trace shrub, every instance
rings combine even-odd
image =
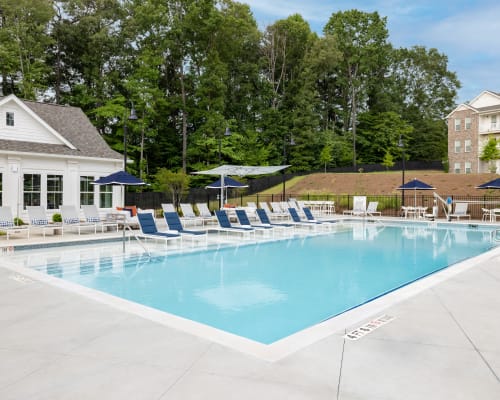
[[[15,217],[14,220],[14,225],[19,226],[23,225],[25,224],[23,220],[21,218],[17,217]]]
[[[60,213],[54,213],[52,217],[52,221],[55,222],[62,222],[62,217]]]

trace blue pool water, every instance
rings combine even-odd
[[[268,344],[346,311],[443,268],[486,251],[492,247],[488,231],[455,228],[379,226],[373,224],[346,226],[331,234],[250,245],[151,258],[143,256],[127,257],[123,265],[116,266],[117,260],[111,257],[102,256],[69,263],[51,262],[37,268],[70,281],[208,325],[263,343]]]

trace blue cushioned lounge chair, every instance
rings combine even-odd
[[[164,240],[167,245],[168,240],[174,240],[181,239],[181,235],[177,233],[172,233],[162,232],[158,231],[153,215],[150,213],[137,213],[138,220],[141,232],[134,235],[145,238]]]
[[[322,223],[318,221],[310,221],[302,220],[299,215],[296,209],[294,208],[288,208],[289,213],[292,219],[292,221],[295,225],[311,227],[315,228],[318,226],[322,225]]]
[[[225,210],[214,210],[219,224],[218,231],[233,232],[245,234],[253,234],[255,237],[255,230],[253,227],[233,226],[230,221],[227,215]]]
[[[271,222],[271,221],[265,209],[259,208],[256,211],[257,215],[260,220],[262,224],[269,225],[275,227],[288,228],[292,228],[296,225],[289,223],[277,223]]]
[[[274,228],[269,224],[270,225],[251,224],[251,223],[245,210],[241,209],[236,209],[235,211],[240,225],[244,226],[248,226],[261,230],[271,230]]]
[[[208,235],[206,230],[186,230],[183,226],[180,218],[177,212],[164,212],[164,217],[169,230],[178,232],[180,234],[185,237],[189,237],[193,239],[202,239],[207,240]]]
[[[303,207],[302,209],[307,219],[307,221],[313,222],[328,223],[335,223],[338,221],[336,220],[324,220],[320,221],[316,220],[309,207]]]

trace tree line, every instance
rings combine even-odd
[[[447,129],[443,118],[453,109],[460,84],[455,73],[448,70],[448,58],[436,49],[416,45],[410,48],[396,48],[390,44],[386,19],[376,12],[368,13],[354,9],[332,13],[321,35],[315,34],[301,15],[295,13],[260,30],[248,5],[228,0],[0,0],[0,79],[3,96],[12,93],[22,98],[81,107],[113,149],[123,152],[124,127],[127,133],[128,170],[146,179],[162,168],[186,172],[209,168],[223,163],[259,165],[290,164],[292,172],[351,165],[354,171],[359,163],[390,163],[404,154],[410,160],[444,160],[447,156]],[[133,107],[138,119],[128,119]]]

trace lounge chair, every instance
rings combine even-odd
[[[161,205],[163,212],[177,212],[177,211],[173,204],[171,203],[161,203]]]
[[[467,213],[468,209],[468,203],[461,202],[457,202],[456,204],[455,202],[455,207],[454,212],[448,215],[449,219],[455,218],[458,220],[461,218],[466,217],[470,219],[471,218],[470,214]]]
[[[208,235],[206,230],[203,231],[199,230],[186,230],[183,226],[180,218],[177,212],[165,212],[164,217],[169,231],[174,231],[170,233],[178,233],[185,237],[188,237],[194,240],[197,239],[203,239],[207,242]]]
[[[68,228],[75,228],[80,236],[82,228],[88,229],[90,228],[94,230],[95,235],[97,231],[97,222],[82,222],[80,219],[79,213],[74,205],[62,205],[60,208],[63,226],[64,231]]]
[[[344,210],[343,213],[344,215],[361,216],[366,216],[366,196],[354,196],[353,199],[353,209],[351,210]]]
[[[30,231],[34,229],[43,231],[42,232],[44,238],[47,230],[54,234],[58,231],[60,231],[62,236],[63,230],[62,223],[50,223],[48,217],[47,217],[45,208],[42,206],[27,206],[26,209],[27,209],[30,223]]]
[[[218,231],[223,231],[227,233],[231,232],[244,234],[253,234],[255,237],[255,229],[251,227],[237,226],[233,226],[230,221],[225,210],[216,210],[215,213],[219,224]]]
[[[104,228],[113,227],[118,231],[118,223],[115,221],[105,220],[101,219],[96,205],[82,205],[81,207],[83,211],[87,223],[94,223],[101,227],[101,232],[104,232]]]
[[[287,208],[283,209],[281,206],[281,203],[277,202],[272,202],[270,203],[272,210],[270,215],[279,218],[289,218],[289,215],[287,211]]]
[[[262,232],[268,231],[273,232],[273,228],[271,225],[267,225],[251,224],[251,223],[245,210],[243,209],[236,209],[235,211],[239,222],[241,226],[254,228],[259,231],[264,231]]]
[[[377,211],[378,205],[378,201],[373,201],[369,202],[367,207],[366,210],[366,215],[373,216],[377,215],[380,216],[381,216],[381,212],[379,211]]]
[[[191,204],[187,203],[181,203],[180,206],[183,214],[182,219],[183,221],[187,222],[189,221],[194,223],[192,224],[195,224],[199,221],[201,225],[204,222],[195,214]]]
[[[309,207],[304,207],[303,209],[303,213],[304,213],[307,220],[307,221],[311,222],[330,223],[336,223],[339,221],[335,220],[324,220],[320,221],[316,220],[316,219],[312,213],[312,212]]]
[[[149,212],[144,213],[138,213],[137,216],[140,228],[140,233],[135,234],[136,238],[140,237],[158,240],[163,240],[167,246],[169,240],[182,240],[182,236],[178,233],[160,232],[157,228],[156,223],[154,219],[153,214]]]
[[[10,206],[2,206],[0,209],[0,231],[4,231],[6,233],[7,241],[11,235],[21,233],[26,233],[29,239],[30,231],[28,226],[19,226],[15,225],[14,220]]]
[[[316,221],[302,220],[299,215],[296,209],[291,207],[287,209],[291,217],[293,224],[297,225],[298,226],[305,226],[315,228],[318,226],[322,225],[322,223],[318,221]]]
[[[199,218],[201,218],[202,222],[203,226],[205,222],[216,222],[217,218],[211,213],[206,203],[196,203],[196,206],[198,210],[199,216]]]
[[[283,232],[294,232],[295,225],[291,223],[285,223],[287,222],[279,223],[275,223],[271,222],[267,213],[264,209],[256,209],[256,213],[261,223],[265,225],[272,226],[274,229],[279,230]]]

